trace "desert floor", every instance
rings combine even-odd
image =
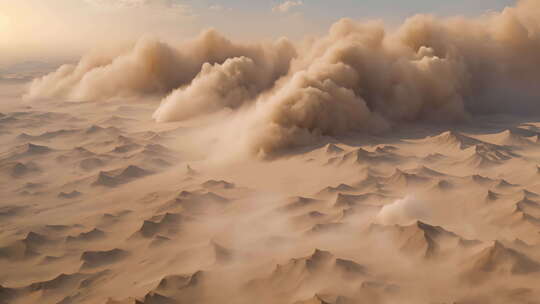
[[[230,158],[220,148],[218,130],[199,138],[198,131],[207,121],[156,124],[151,118],[156,103],[142,102],[79,103],[75,102],[26,103],[19,100],[17,84],[4,89],[0,107],[0,303],[307,303],[540,303],[540,137],[540,119],[506,116],[486,116],[469,123],[450,126],[414,124],[379,136],[353,135],[341,138],[321,138],[320,145],[295,150],[274,160]]]

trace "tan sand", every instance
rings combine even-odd
[[[536,0],[522,0],[514,7],[482,17],[438,19],[431,16],[415,16],[394,32],[385,32],[382,25],[341,20],[326,35],[301,46],[284,39],[261,43],[235,43],[210,30],[195,40],[176,45],[144,39],[116,54],[86,55],[76,65],[66,65],[30,83],[0,83],[0,304],[104,304],[235,303],[239,304],[466,303],[483,304],[540,303],[540,119],[538,103],[540,6]]]

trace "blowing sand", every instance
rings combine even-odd
[[[540,303],[540,126],[538,82],[540,7],[537,1],[525,0],[506,10],[471,19],[416,16],[391,34],[380,24],[343,20],[334,25],[327,36],[296,45],[286,40],[246,44],[232,42],[213,30],[179,46],[146,39],[114,53],[93,53],[27,84],[14,81],[0,87],[0,304],[241,303],[293,304],[416,303]]]
[[[0,122],[3,147],[1,156],[0,303],[431,303],[534,303],[540,296],[540,182],[539,121],[512,116],[488,116],[452,129],[416,124],[388,135],[335,138],[290,153],[271,162],[250,158],[226,158],[218,148],[219,132],[205,140],[196,137],[205,121],[194,120],[162,124],[151,121],[154,104],[110,102],[109,103],[4,103]]]

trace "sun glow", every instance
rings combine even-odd
[[[0,31],[8,30],[7,29],[11,22],[11,18],[8,16],[0,12]]]

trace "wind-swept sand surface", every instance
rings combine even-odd
[[[492,116],[453,128],[417,124],[387,135],[324,139],[317,145],[292,151],[274,161],[227,157],[212,144],[213,139],[204,142],[195,136],[203,121],[159,124],[150,120],[154,105],[145,103],[57,103],[4,103],[0,121],[2,148],[0,155],[1,200],[0,211],[0,303],[430,303],[536,303],[540,297],[540,144],[537,140],[540,120],[509,116]]]
[[[392,32],[377,22],[362,23],[344,19],[332,26],[327,35],[295,44],[286,39],[256,43],[237,43],[210,29],[192,41],[176,44],[144,39],[123,48],[84,55],[78,63],[65,65],[27,84],[15,79],[0,84],[0,304],[112,304],[227,303],[250,304],[394,304],[477,304],[540,303],[540,56],[540,1],[522,0],[507,9],[477,17],[440,18],[417,15]]]

